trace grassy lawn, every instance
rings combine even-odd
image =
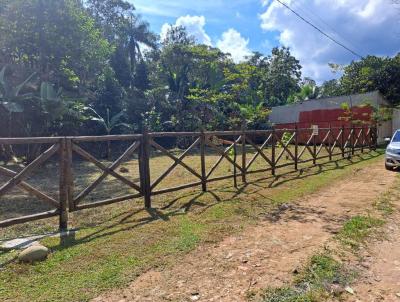
[[[85,301],[111,288],[123,286],[143,272],[151,268],[170,265],[178,261],[181,256],[202,243],[217,242],[227,235],[238,232],[248,225],[256,223],[279,204],[292,201],[332,183],[336,180],[352,176],[357,170],[374,162],[382,160],[382,151],[354,156],[351,160],[342,160],[289,173],[293,169],[281,170],[282,175],[272,178],[269,173],[254,174],[248,180],[248,185],[235,189],[232,185],[232,180],[217,182],[209,185],[209,192],[203,194],[198,188],[154,197],[154,209],[146,211],[142,207],[142,200],[135,202],[129,201],[114,205],[82,211],[71,215],[71,225],[80,229],[75,239],[71,239],[67,246],[60,246],[57,238],[49,238],[42,241],[53,251],[47,261],[31,265],[9,263],[0,270],[0,297],[5,300],[14,301]],[[1,235],[10,236],[26,231],[54,229],[55,220],[49,219],[43,221],[3,230]],[[188,176],[184,170],[178,170],[167,180],[165,185],[170,185]],[[159,158],[152,163],[154,169],[161,174],[168,164]],[[2,253],[0,259],[3,263],[12,258],[13,253]],[[134,166],[128,166],[129,170],[133,170]],[[225,169],[232,169],[226,164]]]

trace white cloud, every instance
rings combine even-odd
[[[312,0],[282,0],[313,23],[350,48],[364,56],[369,54],[380,55],[392,55],[400,50],[398,23],[399,17],[398,11],[389,0],[338,0],[334,1]],[[291,48],[292,52],[301,62],[304,76],[310,76],[320,82],[333,77],[327,64],[331,62],[342,64],[346,64],[358,58],[319,33],[309,25],[302,21],[286,8],[277,2],[265,0],[264,4],[267,10],[261,15],[261,27],[266,31],[279,31],[279,43]]]
[[[223,33],[221,39],[217,41],[216,46],[222,51],[226,53],[231,53],[232,58],[235,62],[239,62],[243,60],[247,56],[251,55],[251,52],[248,47],[249,40],[242,37],[240,33],[231,27],[230,29]]]
[[[185,15],[187,16],[182,16],[177,19],[174,26],[184,26],[189,34],[195,37],[196,41],[199,43],[212,46],[211,39],[205,31],[204,27],[206,23],[204,16],[195,16]],[[171,25],[166,23],[161,27],[161,38],[164,39]]]

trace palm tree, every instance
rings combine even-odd
[[[155,49],[157,46],[157,36],[150,31],[149,23],[141,20],[140,16],[132,15],[129,22],[127,24],[126,29],[127,43],[126,47],[129,57],[131,74],[134,75],[136,71],[136,66],[138,61],[143,59],[141,47],[145,46]],[[133,80],[130,85],[133,86]]]

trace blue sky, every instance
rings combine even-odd
[[[141,13],[146,20],[150,23],[152,29],[159,33],[163,24],[166,23],[174,24],[179,17],[188,15],[193,16],[204,16],[206,21],[205,30],[214,42],[220,38],[222,33],[232,28],[237,30],[245,37],[249,40],[249,48],[261,51],[270,51],[263,46],[264,40],[273,40],[273,34],[263,32],[260,27],[260,20],[258,16],[265,11],[261,1],[257,0],[243,0],[223,1],[217,0],[213,1],[207,0],[189,1],[191,0],[184,1],[174,0],[170,1],[160,0],[134,0],[133,2],[136,7],[138,13]],[[279,45],[278,40],[275,45]]]
[[[272,47],[282,45],[290,47],[293,53],[300,61],[303,67],[303,76],[309,76],[320,82],[338,76],[331,72],[328,63],[347,64],[358,57],[356,57],[330,41],[294,15],[279,3],[273,0],[199,0],[195,1],[187,0],[132,0],[138,13],[150,23],[152,30],[162,35],[167,29],[169,24],[184,25],[200,42],[218,47],[225,52],[231,53],[234,60],[239,61],[252,51],[259,51],[268,55]],[[390,0],[282,0],[313,23],[344,44],[364,56],[369,54],[380,55],[393,55],[400,50],[400,8]]]

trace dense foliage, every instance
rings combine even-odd
[[[238,129],[245,123],[248,128],[260,129],[269,127],[268,115],[272,106],[301,101],[318,97],[370,91],[378,89],[391,101],[396,104],[400,101],[400,55],[385,58],[370,56],[344,67],[336,66],[344,73],[340,79],[328,81],[319,86],[310,78],[302,78],[300,62],[293,56],[288,48],[276,47],[267,55],[256,52],[241,63],[234,63],[229,54],[222,53],[219,49],[199,44],[181,27],[171,27],[166,38],[162,41],[136,13],[133,5],[124,0],[55,0],[51,1],[39,0],[0,0],[0,136],[11,136],[99,134],[138,132],[145,126],[155,131],[174,131],[206,129]]]

